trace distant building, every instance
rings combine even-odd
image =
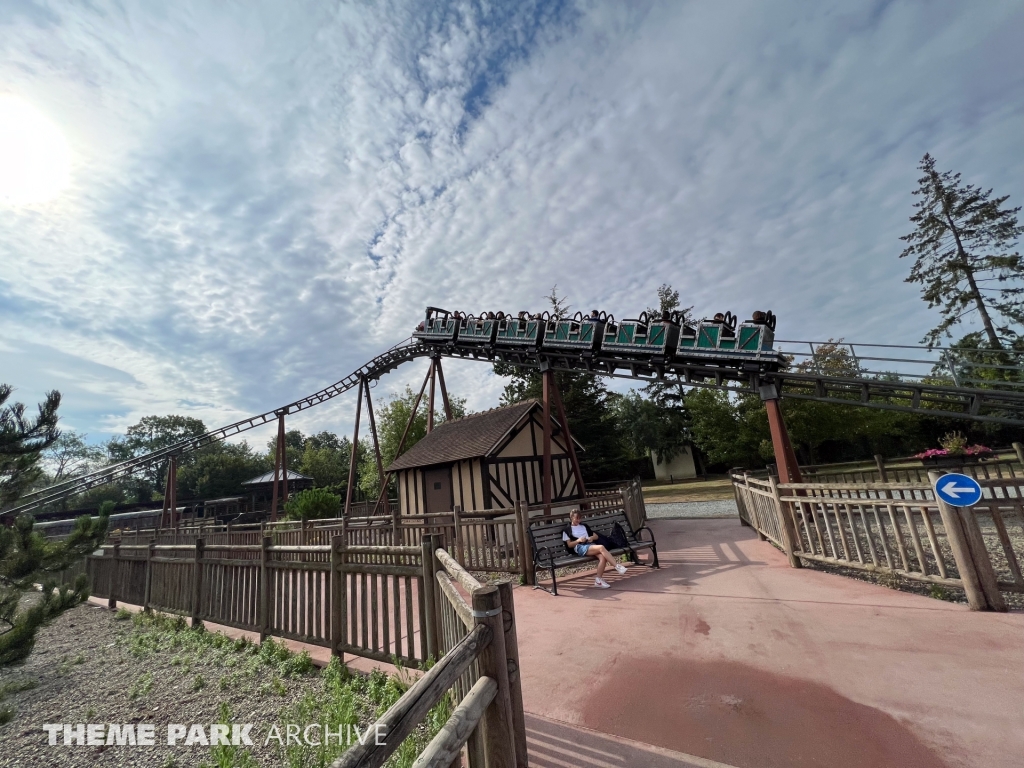
[[[543,433],[543,408],[538,400],[529,400],[440,424],[386,469],[397,475],[399,503],[402,514],[446,513],[458,505],[464,510],[508,509],[522,499],[531,504],[542,503]],[[564,432],[552,414],[552,502],[580,499],[581,494],[567,451]],[[584,449],[574,441],[577,454]]]
[[[250,509],[254,512],[260,509],[268,508],[265,504],[272,498],[274,482],[274,471],[272,470],[241,484],[252,501]],[[315,484],[315,479],[287,469],[288,495],[289,497],[301,491],[313,488]],[[283,495],[280,478],[278,492]]]
[[[656,480],[669,482],[676,480],[695,478],[697,473],[691,448],[687,446],[668,462],[663,463],[658,461],[657,453],[652,450],[651,457],[654,467]]]

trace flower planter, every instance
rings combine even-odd
[[[920,459],[923,465],[940,467],[961,466],[968,464],[977,464],[989,457],[974,455],[953,455],[951,456],[934,456]]]

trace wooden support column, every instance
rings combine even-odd
[[[171,483],[172,468],[173,464],[170,458],[168,461],[163,498],[159,527],[161,529],[171,527],[171,519],[168,512],[170,503],[169,490]]]
[[[360,378],[357,393],[357,400],[355,413],[354,430],[351,448],[350,461],[343,516],[346,520],[350,516],[356,473],[358,445],[361,410],[365,380],[366,379]]]
[[[769,385],[760,386],[760,393],[767,412],[773,447],[781,484],[802,483],[802,477],[781,411],[779,395],[774,385]]]
[[[453,415],[449,398],[446,387],[440,357],[436,362],[436,371],[438,382],[440,388],[446,420],[451,422]]]
[[[1019,442],[1015,442],[1011,445],[1014,449],[1018,460],[1024,469],[1024,443]]]
[[[270,521],[275,523],[278,517],[279,493],[279,472],[285,487],[285,498],[287,494],[287,474],[285,443],[285,429],[284,412],[279,412],[278,417],[278,432],[276,444]]]
[[[552,492],[552,467],[551,444],[552,431],[551,418],[551,391],[554,384],[553,379],[554,373],[549,367],[542,371],[543,437],[542,493],[542,500],[544,507],[544,513],[547,518],[551,515]]]
[[[370,392],[369,381],[365,380],[365,396],[369,422],[379,481],[381,489],[385,488],[385,479],[375,419]]]
[[[552,381],[551,388],[564,438],[574,474],[575,474],[581,500],[586,498],[586,491],[578,459],[575,449],[567,417],[556,381],[552,372]]]
[[[434,423],[435,397],[436,373],[436,359],[431,359],[428,375],[430,383],[428,402],[427,421],[426,431],[428,434],[433,431]]]

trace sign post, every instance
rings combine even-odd
[[[934,483],[935,493],[940,499],[951,506],[962,507],[970,507],[982,499],[982,490],[980,484],[970,476],[958,473],[949,473],[938,478]]]

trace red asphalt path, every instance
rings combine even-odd
[[[736,520],[653,520],[662,569],[632,568],[624,577],[608,576],[612,589],[594,589],[592,573],[561,581],[558,597],[522,586],[514,591],[531,753],[537,766],[668,766],[709,765],[667,750],[747,768],[777,766],[940,767],[1024,765],[1024,613],[973,613],[965,607],[830,574],[789,568],[783,555]],[[609,737],[633,754],[616,758]],[[606,736],[572,730],[574,725]],[[559,727],[564,732],[545,741]]]
[[[633,567],[625,576],[605,575],[612,588],[596,590],[591,572],[560,581],[559,596],[520,586],[514,592],[531,768],[770,768],[824,766],[839,768],[1019,768],[1024,765],[1024,613],[974,613],[961,606],[807,569],[790,569],[781,553],[734,519],[651,520],[659,545],[661,570]],[[321,665],[329,660],[328,649],[287,641],[289,647],[306,649]],[[346,664],[365,671],[386,665],[346,655]],[[253,637],[250,633],[208,623],[210,630]]]

